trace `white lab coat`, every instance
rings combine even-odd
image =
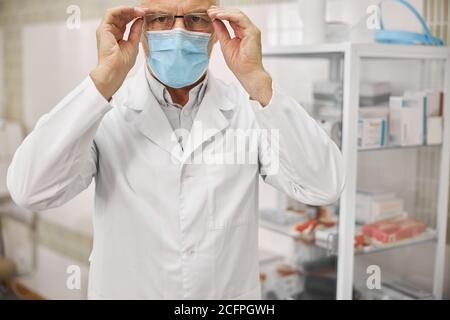
[[[337,200],[344,185],[343,163],[340,151],[327,135],[296,101],[283,93],[274,84],[274,95],[269,105],[264,109],[237,86],[227,85],[211,76],[196,119],[204,129],[211,129],[208,135],[202,136],[195,125],[191,131],[191,146],[183,151],[172,135],[170,124],[150,91],[143,70],[125,82],[110,104],[102,97],[89,77],[59,103],[51,112],[40,119],[34,130],[24,141],[16,153],[8,171],[7,184],[12,197],[19,205],[37,211],[62,205],[88,187],[94,177],[96,182],[94,224],[94,239],[90,268],[88,296],[93,299],[260,299],[258,260],[258,174],[270,163],[279,160],[279,172],[264,177],[266,182],[301,202],[314,205],[328,204]],[[268,151],[264,163],[233,165],[190,163],[183,157],[199,149],[217,148],[212,138],[229,129],[279,129],[279,159],[271,159]],[[269,147],[258,139],[255,143],[259,158],[263,157]]]

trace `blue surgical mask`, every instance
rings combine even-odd
[[[173,88],[182,88],[193,84],[199,80],[205,72],[209,63],[208,46],[211,34],[207,33],[195,32],[187,31],[183,29],[174,29],[166,31],[153,31],[147,32],[147,37],[150,51],[148,63],[155,76],[164,84]]]

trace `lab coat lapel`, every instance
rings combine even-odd
[[[198,112],[191,130],[188,139],[184,153],[183,161],[188,160],[193,153],[204,143],[220,133],[230,125],[230,114],[229,112],[233,110],[235,105],[226,97],[225,91],[221,90],[217,79],[215,79],[210,73],[204,97],[199,107]],[[228,116],[224,116],[226,112]]]
[[[127,89],[130,101],[128,107],[140,112],[135,123],[136,128],[145,136],[150,140],[158,145],[166,151],[170,153],[176,160],[181,161],[182,157],[182,151],[172,128],[168,120],[161,107],[149,88],[145,74],[145,69],[141,68],[132,81],[130,81],[130,85]]]

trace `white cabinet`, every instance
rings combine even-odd
[[[334,254],[338,257],[334,276],[337,281],[335,297],[339,299],[424,298],[442,298],[444,279],[450,157],[450,105],[448,101],[450,90],[450,49],[436,47],[341,43],[312,46],[300,46],[266,50],[264,54],[264,64],[280,86],[293,96],[321,123],[341,148],[345,159],[346,179],[345,189],[338,203],[333,206],[337,209],[337,237],[330,231],[328,239],[316,239],[317,229],[309,234],[311,247],[326,243],[330,256]],[[261,227],[294,239],[304,237],[302,222],[281,223],[272,217],[286,214],[275,207],[268,222],[267,213],[262,212]],[[393,136],[398,123],[392,115],[396,112],[394,96],[403,97],[400,107],[411,107],[400,111],[400,131],[404,134],[420,133],[412,138],[396,144]],[[371,219],[380,222],[374,225],[368,221],[356,223],[356,216],[360,218],[365,206],[370,206]],[[367,280],[374,270],[379,270],[381,289],[373,289]],[[430,111],[434,96],[442,102],[435,111]],[[439,135],[439,130],[443,130],[441,144],[434,135]],[[436,142],[427,145],[427,134]],[[306,219],[311,219],[310,208],[306,208]],[[323,238],[325,229],[321,228],[319,235]],[[434,120],[429,118],[441,116],[441,120]],[[361,144],[361,139],[368,139],[366,144]],[[435,127],[437,121],[442,127]]]

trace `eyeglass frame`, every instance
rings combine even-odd
[[[189,31],[199,32],[203,32],[212,33],[214,29],[212,26],[213,21],[208,16],[207,12],[194,12],[188,13],[184,15],[176,15],[171,13],[163,12],[154,12],[146,14],[143,18],[144,22],[143,27],[144,31],[152,31],[146,28],[146,18],[150,16],[158,16],[173,17],[172,27],[165,29],[154,29],[154,31],[161,31],[172,30],[174,27],[177,18],[182,18],[184,23],[185,28]],[[192,30],[192,28],[189,28],[185,18],[187,16],[198,16],[207,17],[210,22],[209,25],[210,25],[208,30]]]

